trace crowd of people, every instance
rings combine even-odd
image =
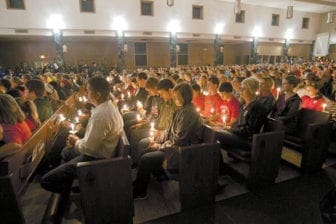
[[[53,148],[60,160],[58,164],[53,164],[52,170],[47,170],[41,181],[41,186],[50,191],[66,194],[70,192],[72,182],[76,175],[75,169],[78,162],[114,157],[120,133],[125,131],[130,142],[132,165],[138,171],[133,187],[133,198],[138,199],[147,198],[147,188],[151,175],[159,181],[166,181],[165,169],[178,173],[178,154],[177,147],[190,145],[202,141],[199,131],[204,124],[221,129],[218,139],[221,143],[221,148],[229,152],[238,148],[249,151],[249,142],[253,134],[260,132],[267,117],[281,121],[287,133],[295,133],[298,111],[303,108],[325,112],[333,112],[336,93],[336,62],[314,62],[297,65],[285,64],[269,64],[225,66],[212,67],[208,66],[188,66],[176,68],[161,68],[139,69],[131,74],[124,73],[120,74],[114,71],[104,75],[99,72],[76,74],[47,73],[40,75],[7,76],[0,80],[0,123],[1,151],[10,144],[23,145],[36,129],[55,112],[61,103],[85,84],[86,94],[78,98],[82,105],[79,121],[73,124],[66,120],[63,122],[65,134],[61,135]],[[83,101],[82,97],[87,97],[89,102]],[[43,161],[47,164],[52,159]],[[69,134],[68,129],[75,131]]]

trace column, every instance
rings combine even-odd
[[[312,61],[314,60],[314,52],[315,40],[313,40],[311,47],[309,56],[309,60]]]
[[[216,36],[214,42],[214,66],[221,65],[222,65],[224,60],[223,53],[221,50],[221,39],[220,34],[216,34]]]
[[[124,32],[118,32],[117,37],[117,48],[118,52],[117,65],[117,71],[121,73],[124,68],[125,60],[124,43]]]
[[[289,40],[287,39],[285,39],[285,42],[283,48],[283,59],[286,63],[288,60],[288,56],[289,44]]]
[[[56,50],[56,54],[55,61],[59,67],[59,70],[62,70],[64,68],[64,64],[63,47],[63,35],[62,30],[54,30],[53,35],[54,33],[54,39]]]
[[[257,46],[258,42],[257,37],[253,37],[253,38],[251,46],[251,54],[250,63],[252,64],[256,64],[257,62]]]
[[[177,63],[177,53],[176,49],[177,37],[176,33],[170,33],[170,39],[169,37],[170,45],[170,67],[176,67]]]

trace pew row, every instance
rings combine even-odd
[[[238,179],[238,181],[246,183],[248,188],[253,189],[268,186],[274,183],[279,171],[281,158],[281,154],[283,145],[284,137],[284,131],[278,131],[276,132],[269,132],[254,134],[252,139],[250,151],[239,149],[227,151],[235,158],[242,162],[240,163],[232,162],[231,164],[227,164],[224,166],[230,170],[228,172]]]
[[[131,164],[131,160],[128,155],[129,155],[130,146],[128,140],[124,131],[122,131],[117,148],[116,157],[109,159],[78,163],[77,166],[78,181],[79,185],[81,202],[85,223],[95,224],[96,223],[121,223],[119,224],[133,223],[134,210],[132,190]]]
[[[2,201],[0,208],[0,216],[4,218],[4,223],[24,223],[24,218],[21,211],[20,202],[20,198],[25,192],[29,183],[29,181],[38,167],[45,154],[51,147],[55,137],[61,127],[61,123],[57,120],[60,113],[67,114],[72,110],[71,107],[74,103],[74,97],[70,97],[67,102],[60,107],[49,119],[44,122],[22,146],[20,149],[14,148],[12,152],[6,152],[0,155],[0,193]],[[22,217],[22,222],[17,222],[18,217]]]
[[[282,151],[281,158],[288,163],[297,167],[304,173],[308,173],[315,172],[320,170],[326,158],[327,151],[329,146],[331,126],[330,125],[331,115],[328,113],[305,109],[301,109],[298,114],[298,123],[296,127],[296,132],[291,134],[287,133],[285,135],[284,142],[284,146]],[[284,127],[281,121],[269,119],[266,126],[266,129],[271,130],[284,130]]]

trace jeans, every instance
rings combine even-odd
[[[62,156],[64,163],[49,172],[42,177],[41,182],[41,187],[49,191],[57,193],[66,194],[70,192],[71,186],[73,181],[77,176],[77,170],[76,172],[78,162],[84,162],[96,160],[96,158],[87,155],[83,155],[78,153],[72,147],[71,149],[65,148],[62,152]]]
[[[147,138],[149,135],[149,129],[143,128],[145,129],[135,129],[131,130],[130,135],[130,140],[131,152],[131,156],[133,163],[134,164],[138,164],[139,162],[140,157],[145,153],[143,152],[148,152],[149,143],[149,139]],[[148,140],[143,140],[146,139]]]

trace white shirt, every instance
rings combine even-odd
[[[87,126],[84,138],[78,140],[75,145],[75,149],[79,151],[82,154],[88,155],[97,158],[110,158],[115,155],[116,149],[120,135],[123,129],[123,120],[121,115],[115,105],[114,105],[110,100],[100,104],[92,110],[92,113]]]

